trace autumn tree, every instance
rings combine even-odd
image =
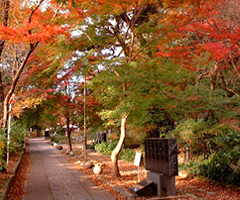
[[[45,12],[42,6],[46,2],[42,0],[36,3],[32,3],[24,1],[1,1],[1,9],[3,9],[3,13],[2,20],[3,18],[3,23],[0,28],[1,46],[1,75],[3,74],[3,70],[10,74],[11,80],[9,84],[3,92],[4,96],[2,103],[3,106],[2,127],[5,128],[6,124],[9,98],[10,99],[18,84],[20,78],[31,56],[40,42],[52,41],[54,34],[62,33],[63,28],[59,26],[54,24],[52,18],[54,16],[54,12],[50,10]],[[23,9],[19,9],[20,6]]]
[[[113,1],[95,2],[85,1],[83,5],[76,0],[74,6],[71,10],[72,17],[75,21],[76,29],[80,32],[77,40],[84,44],[78,50],[84,51],[94,50],[95,56],[99,58],[96,64],[103,67],[98,72],[95,84],[97,88],[96,93],[100,100],[105,106],[100,114],[102,118],[110,122],[117,121],[121,123],[121,133],[119,141],[111,156],[114,176],[120,176],[118,165],[118,156],[124,143],[126,136],[126,132],[127,120],[134,111],[141,113],[137,108],[142,104],[141,98],[148,96],[147,85],[146,90],[140,92],[143,79],[138,79],[139,83],[134,81],[137,70],[142,69],[141,73],[147,73],[151,72],[151,67],[156,67],[157,65],[164,66],[162,58],[170,56],[165,50],[164,43],[167,39],[166,35],[176,30],[174,24],[170,23],[166,20],[170,10],[173,6],[171,1],[168,3],[164,1]],[[148,101],[145,105],[145,113],[153,104]],[[76,21],[77,16],[82,20]],[[181,79],[175,82],[182,82]],[[178,86],[177,83],[172,86]],[[178,6],[181,6],[180,1]],[[151,62],[151,65],[146,64]],[[160,67],[163,71],[165,69]],[[167,82],[170,80],[164,80]]]
[[[117,161],[126,136],[127,120],[138,121],[133,116],[138,116],[142,122],[151,121],[152,110],[160,110],[161,114],[157,117],[164,119],[169,113],[176,116],[181,114],[195,116],[208,110],[209,116],[213,112],[209,109],[217,105],[223,109],[226,102],[219,99],[221,91],[215,89],[218,82],[217,76],[219,73],[222,81],[220,85],[231,95],[238,95],[235,88],[228,87],[226,81],[229,77],[224,74],[232,67],[237,73],[236,61],[238,49],[237,23],[232,23],[232,18],[237,21],[238,17],[231,10],[231,4],[238,5],[236,1],[225,2],[221,0],[201,1],[196,0],[176,1],[113,1],[91,1],[85,0],[84,2],[74,1],[66,7],[69,14],[65,24],[69,27],[71,37],[68,41],[72,41],[71,54],[77,63],[82,63],[83,57],[74,55],[92,52],[91,53],[96,59],[88,65],[96,69],[96,75],[92,82],[93,89],[99,101],[103,106],[99,115],[110,124],[115,123],[121,124],[121,133],[119,142],[112,154],[113,176],[120,176]],[[202,81],[210,78],[210,90],[205,90],[199,83],[209,84]],[[229,61],[230,52],[235,55]],[[227,6],[227,14],[222,11]],[[210,91],[218,92],[218,97]],[[57,1],[64,4],[68,1]],[[211,96],[211,105],[208,100]]]
[[[239,47],[238,43],[239,39],[238,35],[239,27],[239,13],[233,11],[233,8],[239,7],[239,2],[234,0],[230,1],[217,0],[199,2],[195,7],[190,6],[186,7],[184,12],[175,16],[175,18],[182,19],[174,22],[178,28],[176,32],[175,37],[178,33],[178,37],[173,38],[171,48],[167,51],[171,53],[171,57],[177,60],[176,62],[180,63],[191,71],[195,71],[195,77],[193,81],[195,89],[194,95],[198,97],[195,102],[197,107],[194,118],[203,117],[207,120],[209,117],[220,118],[216,117],[226,112],[223,111],[232,111],[236,105],[239,94],[239,87],[237,81],[239,79],[238,70],[238,56]],[[204,99],[204,103],[200,101]]]
[[[1,128],[6,129],[8,113],[8,103],[13,93],[19,89],[19,81],[31,57],[38,46],[41,43],[54,41],[54,36],[62,33],[65,29],[60,25],[55,23],[56,15],[58,13],[54,12],[54,2],[48,2],[48,5],[45,4],[47,1],[41,0],[36,2],[20,1],[14,1],[2,0],[0,3],[1,14],[0,35],[0,57],[1,61],[0,70],[0,79],[1,103],[2,111],[0,115],[1,119]],[[51,5],[51,10],[49,7]]]
[[[53,110],[55,110],[55,114],[61,115],[64,116],[66,125],[67,127],[67,134],[69,150],[72,151],[71,134],[73,129],[74,128],[69,125],[74,125],[80,116],[83,115],[83,98],[82,96],[78,96],[79,94],[79,90],[80,88],[80,91],[84,84],[78,83],[78,81],[73,82],[73,80],[69,79],[59,82],[58,86],[59,86],[57,90],[53,93],[51,98],[53,101]]]
[[[83,92],[85,85],[87,86],[92,76],[94,76],[93,69],[82,64],[83,55],[76,51],[74,44],[75,40],[68,36],[71,35],[67,33],[58,37],[54,44],[45,44],[39,46],[29,63],[25,73],[22,76],[26,78],[21,79],[20,84],[26,87],[24,94],[25,101],[21,103],[27,105],[28,101],[30,106],[34,104],[44,104],[46,108],[45,111],[49,112],[53,115],[61,116],[67,126],[67,132],[69,148],[72,151],[71,136],[72,129],[69,124],[77,122],[83,124],[84,96]],[[87,99],[86,104],[88,120],[91,119],[96,118],[96,114],[88,115],[96,108],[97,104],[93,97],[91,97],[91,91],[87,89],[86,97]],[[29,101],[33,98],[33,102]],[[91,62],[92,58],[88,60]],[[86,78],[86,85],[84,82]]]

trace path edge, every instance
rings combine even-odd
[[[14,168],[14,172],[10,177],[7,182],[3,185],[3,190],[1,194],[0,195],[0,200],[7,200],[7,196],[10,191],[11,188],[15,179],[15,177],[19,169],[21,161],[22,161],[23,156],[25,153],[25,148],[21,153],[21,154],[18,161],[17,162],[17,163]]]

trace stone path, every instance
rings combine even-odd
[[[28,178],[25,185],[25,190],[26,194],[23,196],[22,200],[65,200],[73,199],[80,200],[110,200],[115,199],[111,195],[102,188],[96,186],[88,179],[86,175],[80,172],[76,169],[68,162],[66,157],[59,153],[57,149],[50,145],[42,138],[35,138],[33,139],[29,139],[30,155],[30,165],[29,169]]]

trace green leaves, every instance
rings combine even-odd
[[[200,167],[200,173],[205,176],[206,176],[215,180],[226,182],[232,184],[238,184],[240,180],[240,172],[239,167],[240,159],[240,136],[239,132],[238,132],[229,131],[224,134],[219,136],[216,138],[217,142],[220,148],[217,150],[213,157],[210,158],[208,163],[202,164]]]
[[[66,3],[70,0],[57,0],[57,4],[58,3],[68,4]],[[74,8],[76,7],[76,5],[75,0],[71,0],[71,3]]]
[[[76,4],[74,0],[71,1],[73,7],[75,8],[76,6]]]

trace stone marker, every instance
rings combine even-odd
[[[85,167],[90,169],[91,168],[93,167],[93,163],[91,161],[87,161],[85,164]]]
[[[94,174],[98,175],[102,173],[102,169],[100,165],[98,164],[97,163],[93,169]]]
[[[167,176],[177,176],[178,174],[178,169],[177,152],[178,154],[177,147],[177,140],[174,138],[165,138],[161,139],[155,138],[150,138],[145,140],[145,155],[146,169],[154,172],[161,173]]]
[[[62,150],[63,149],[62,146],[58,145],[60,144],[54,143],[53,142],[53,146],[59,150]]]
[[[65,154],[66,152],[66,155],[69,155],[70,151],[68,150],[66,150]]]
[[[171,195],[176,195],[175,180],[175,176],[179,175],[178,174],[177,147],[177,140],[174,138],[165,138],[161,139],[157,138],[149,138],[145,140],[145,157],[146,169],[148,170],[147,175],[147,179],[153,181],[153,182],[157,187],[157,196],[161,197]]]

